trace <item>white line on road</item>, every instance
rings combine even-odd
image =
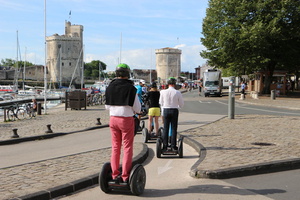
[[[254,108],[250,108],[241,106],[237,106],[237,107],[245,109],[254,110],[268,112],[274,113],[289,114],[296,115],[300,115],[300,113],[285,112],[275,111],[262,109]],[[216,100],[216,102],[217,102],[224,105],[229,105],[226,103],[224,103],[220,101]]]
[[[210,102],[204,102],[199,100],[200,103],[212,103]]]
[[[166,164],[166,165],[162,167],[158,167],[158,175],[160,175],[165,172],[171,169],[173,167],[170,167],[170,166],[173,161],[171,160],[169,160]]]

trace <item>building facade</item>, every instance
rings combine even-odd
[[[167,48],[157,49],[155,50],[156,58],[156,63],[157,77],[159,82],[162,83],[166,83],[169,77],[173,77],[177,78],[180,76],[181,68],[181,51],[182,50],[173,48],[165,47]]]
[[[71,25],[71,22],[67,21],[65,23],[65,34],[61,35],[55,34],[46,38],[47,44],[47,65],[50,77],[50,82],[57,83],[62,84],[60,83],[68,84],[72,83],[79,84],[81,81],[82,70],[83,64],[83,25]]]

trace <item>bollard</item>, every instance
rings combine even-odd
[[[13,131],[13,136],[10,138],[19,138],[19,134],[18,136],[17,131],[19,129],[12,129]]]
[[[41,109],[42,107],[40,102],[38,102],[37,105],[37,115],[41,115]]]
[[[245,100],[245,94],[241,94],[240,99],[241,100]]]
[[[228,102],[228,118],[230,119],[234,119],[235,111],[235,77],[233,76],[231,76],[229,80],[229,93],[228,97],[229,95]]]
[[[275,94],[276,91],[275,90],[271,90],[271,100],[275,100],[276,98],[276,92]]]
[[[102,125],[102,123],[100,121],[101,118],[97,118],[97,122],[96,125]]]
[[[53,131],[51,129],[51,124],[48,124],[47,126],[48,130],[44,133],[53,133]]]

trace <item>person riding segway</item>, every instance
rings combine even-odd
[[[130,73],[130,67],[126,64],[119,64],[116,69],[116,74],[117,78],[112,81],[105,91],[106,99],[106,109],[109,110],[110,116],[110,123],[109,123],[112,141],[112,150],[110,164],[109,162],[103,165],[102,171],[100,172],[99,181],[101,190],[107,193],[113,190],[130,190],[133,194],[138,195],[142,193],[145,186],[146,176],[145,171],[142,165],[136,165],[132,168],[133,145],[135,128],[135,120],[133,116],[136,113],[140,113],[141,109],[141,105],[136,93],[136,89],[134,86],[132,81],[128,80]],[[122,167],[119,166],[122,146],[123,146],[123,154]]]
[[[149,119],[148,124],[148,129],[146,128],[143,129],[142,132],[144,138],[144,142],[147,143],[148,140],[155,138],[155,139],[161,135],[159,131],[159,124],[158,120],[160,116],[160,108],[159,101],[160,93],[157,89],[157,85],[154,81],[151,85],[150,90],[147,95],[146,100],[149,104],[148,115]]]
[[[172,77],[168,79],[168,89],[160,91],[160,97],[159,102],[161,106],[163,109],[164,125],[162,139],[159,138],[157,141],[157,150],[161,149],[161,153],[164,154],[177,154],[181,152],[182,148],[178,150],[177,141],[177,131],[179,111],[178,109],[183,107],[184,103],[183,98],[181,92],[175,89],[176,83],[176,79]],[[169,145],[169,132],[171,126],[171,142]],[[182,144],[182,139],[181,137],[179,141],[180,143],[178,144]],[[161,144],[158,143],[162,143],[162,150],[161,147],[160,149]],[[161,155],[159,154],[158,158]]]

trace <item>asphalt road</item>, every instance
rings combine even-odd
[[[288,171],[280,172],[245,177],[228,179],[226,182],[240,187],[245,188],[248,190],[275,200],[299,200],[300,198],[299,183],[300,185],[300,170],[292,170]]]
[[[226,95],[219,97],[209,97],[199,96],[196,91],[191,91],[193,92],[188,92],[184,94],[185,105],[182,110],[184,112],[192,113],[211,114],[228,115],[228,96]],[[299,110],[290,110],[282,108],[270,107],[261,106],[257,105],[253,105],[236,101],[235,102],[235,114],[238,115],[244,114],[267,115],[281,115],[296,116],[300,116]]]

